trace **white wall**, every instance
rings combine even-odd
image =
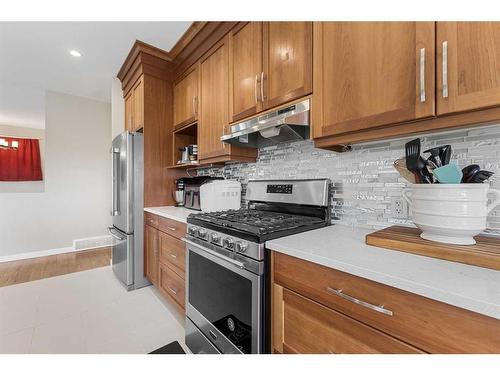
[[[122,88],[120,80],[114,76],[112,83],[111,92],[111,105],[112,129],[111,133],[112,135],[112,139],[125,130],[125,126],[124,101]]]
[[[110,104],[98,101],[47,91],[45,103],[46,115],[45,121],[46,131],[45,154],[45,192],[38,193],[0,194],[0,257],[28,252],[70,247],[74,239],[105,235],[110,222],[110,169],[111,111]]]

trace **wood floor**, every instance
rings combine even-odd
[[[42,257],[2,263],[0,263],[0,287],[15,284],[66,274],[110,265],[111,257],[111,247],[92,249],[82,251]]]

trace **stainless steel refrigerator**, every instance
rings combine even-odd
[[[112,267],[115,274],[122,284],[129,290],[140,288],[150,284],[144,273],[143,236],[144,175],[144,145],[142,133],[132,133],[127,131],[119,135],[113,140],[111,149],[112,159],[112,207],[111,211],[112,225],[108,229],[113,238],[112,253]]]

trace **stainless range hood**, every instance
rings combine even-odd
[[[309,117],[310,101],[308,99],[301,102],[281,108],[272,112],[232,125],[230,128],[231,133],[221,137],[221,141],[241,147],[259,148],[285,142],[289,142],[307,139],[309,138]]]

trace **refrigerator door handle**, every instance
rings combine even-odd
[[[112,176],[113,174],[112,181],[112,205],[111,216],[116,216],[120,215],[119,206],[119,194],[118,190],[119,184],[118,185],[119,179],[119,171],[120,167],[119,164],[119,159],[120,149],[116,147],[112,147],[111,151],[112,155]]]
[[[123,237],[121,237],[113,232],[114,228],[112,227],[108,227],[108,232],[109,232],[111,236],[120,241],[122,241],[126,239]]]

